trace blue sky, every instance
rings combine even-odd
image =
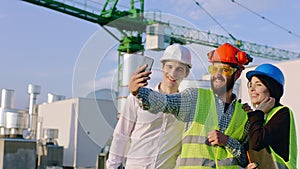
[[[117,59],[116,52],[117,42],[98,25],[42,7],[17,0],[0,0],[0,55],[1,59],[0,66],[0,89],[6,88],[15,90],[15,108],[25,109],[28,104],[27,84],[41,85],[41,93],[38,102],[45,102],[48,93],[64,95],[68,98],[76,96],[83,96],[93,89],[106,88],[113,85],[116,72]],[[237,5],[230,0],[198,0],[200,4],[233,35],[238,39],[293,51],[300,52],[300,39],[273,25]],[[145,0],[145,11],[158,10],[173,17],[174,22],[186,25],[217,34],[228,36],[223,30],[196,5],[193,0]],[[300,24],[298,16],[300,16],[300,1],[294,0],[263,0],[259,1],[243,0],[238,2],[300,36]],[[192,47],[197,57],[194,65],[205,64],[205,53],[210,49],[196,45]],[[200,77],[197,67],[193,67],[194,74],[191,78],[196,78]],[[129,6],[129,0],[118,2],[123,6]],[[98,0],[101,5],[105,0]],[[85,92],[75,92],[80,89]]]

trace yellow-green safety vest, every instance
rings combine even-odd
[[[238,167],[237,161],[234,157],[225,147],[221,146],[213,146],[208,143],[207,133],[213,130],[219,130],[218,119],[218,114],[216,109],[215,98],[213,91],[209,89],[199,89],[198,92],[197,104],[196,106],[194,119],[190,127],[187,131],[183,133],[182,148],[180,165],[179,169],[208,169],[212,168],[225,169],[237,169]],[[230,123],[224,134],[228,135],[236,140],[241,141],[243,136],[244,127],[248,119],[247,114],[242,108],[242,104],[236,101],[234,112]]]
[[[281,169],[296,169],[297,167],[297,147],[296,132],[293,114],[290,108],[289,111],[290,117],[290,121],[289,146],[289,159],[286,163],[282,157],[281,157],[269,146],[276,168]],[[274,108],[267,114],[266,119],[264,123],[265,126],[271,118],[281,109],[287,106],[279,106]]]

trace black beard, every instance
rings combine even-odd
[[[218,94],[216,95],[220,96],[232,89],[233,89],[235,81],[234,80],[234,73],[231,77],[231,79],[227,82],[226,86],[224,86],[220,88],[214,88],[213,83],[213,79],[211,79],[211,87],[215,94]]]

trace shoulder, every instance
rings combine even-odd
[[[140,108],[139,105],[139,99],[135,96],[130,93],[127,98],[125,104],[125,106],[131,107],[135,107],[136,109]]]
[[[280,106],[282,105],[274,107],[274,109],[278,109],[276,113],[277,114],[289,114],[290,110],[290,108],[286,106]]]
[[[285,121],[289,121],[290,117],[290,109],[288,107],[284,106],[285,107],[280,108],[274,115],[271,119],[272,120]]]
[[[290,108],[285,106],[281,108],[280,108],[276,114],[277,115],[281,116],[282,117],[289,117],[290,115]]]
[[[198,92],[198,88],[187,88],[181,92],[180,93],[182,96],[187,97],[191,97],[192,98],[196,96],[197,98]]]
[[[194,88],[187,88],[182,91],[182,93],[194,93],[199,91],[200,90],[205,90],[207,89],[197,88],[192,87]]]

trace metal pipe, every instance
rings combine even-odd
[[[40,95],[41,87],[37,85],[35,85],[29,84],[28,89],[28,94],[30,95],[29,110],[29,114],[33,114],[34,110],[33,112],[34,105],[36,105],[37,101],[37,97],[39,93]]]
[[[0,116],[0,137],[5,136],[5,113],[6,111],[14,108],[14,90],[10,89],[2,89],[1,97],[1,101]]]
[[[2,89],[1,104],[1,108],[6,109],[13,109],[14,107],[14,90],[10,89]]]
[[[37,97],[39,93],[40,95],[41,87],[37,85],[35,85],[29,84],[28,89],[28,94],[30,95],[29,106],[29,115],[28,124],[29,138],[32,139],[36,139],[37,121],[37,114],[34,114],[34,107],[37,103]]]

